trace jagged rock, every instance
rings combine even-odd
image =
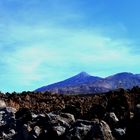
[[[66,127],[62,126],[54,126],[53,128],[55,132],[56,132],[58,136],[60,136],[64,134],[66,130]]]
[[[113,136],[118,140],[124,140],[126,132],[126,129],[120,128],[115,128],[113,132]]]
[[[8,133],[2,132],[2,138],[5,140],[9,140],[13,138],[13,137],[16,133],[14,129],[11,129],[11,131],[10,129]]]
[[[126,129],[124,128],[120,128],[119,120],[115,114],[114,112],[109,112],[111,113],[107,113],[105,117],[105,121],[107,122],[110,127],[112,131],[113,136],[118,140],[123,140],[125,136],[126,132]]]
[[[126,139],[132,139],[139,140],[140,138],[140,130],[139,132],[140,128],[140,104],[137,104],[135,107],[134,112],[134,116],[128,123],[126,130]]]
[[[111,130],[109,126],[105,121],[101,120],[101,121],[97,119],[94,121],[94,125],[93,123],[91,130],[89,134],[90,134],[89,137],[93,138],[91,139],[96,139],[96,138],[104,140],[114,140],[114,136],[113,138]]]
[[[109,101],[108,103],[107,110],[109,112],[114,112],[117,116],[119,120],[123,121],[127,120],[130,116],[130,112],[129,114],[130,111],[128,99],[127,98],[129,97],[125,96],[124,90],[123,92],[121,91],[117,93],[116,94],[113,98],[113,95],[110,96],[112,96]]]
[[[65,125],[66,125],[70,126],[67,124],[70,124],[74,122],[75,122],[75,120],[74,115],[67,113],[58,113],[60,114],[49,113],[48,116],[52,124],[55,122],[56,124],[56,122],[61,123]]]
[[[39,139],[39,137],[41,133],[41,128],[39,126],[35,126],[30,134],[30,139],[32,140]]]
[[[69,140],[94,140],[98,139],[105,140],[114,140],[114,139],[111,132],[110,128],[107,124],[107,123],[102,120],[100,121],[97,119],[93,121],[78,120],[75,122],[74,127],[71,128],[68,132],[66,136],[66,139]]]
[[[114,112],[108,112],[110,113],[106,113],[104,120],[108,123],[110,127],[114,129],[118,123],[119,121],[119,120],[115,114]]]
[[[52,127],[52,128],[58,137],[59,136],[60,136],[64,134],[66,130],[66,129],[70,128],[71,124],[75,122],[75,119],[73,115],[68,113],[62,113],[58,114],[50,113],[48,115],[50,122],[50,123]]]
[[[115,123],[119,121],[119,120],[115,114],[114,112],[110,112],[108,115],[108,116],[110,120],[110,121]]]
[[[21,108],[16,112],[15,116],[16,114],[16,119],[20,121],[20,123],[24,124],[25,123],[26,123],[31,120],[32,120],[32,116],[31,111],[27,108]]]
[[[96,118],[103,119],[103,118],[105,114],[105,108],[101,105],[97,105],[99,104],[95,105],[93,104],[88,113],[87,114],[90,118],[88,119]]]
[[[139,119],[140,115],[140,104],[137,104],[134,111],[134,115],[135,119],[137,116]]]
[[[34,129],[34,131],[37,137],[40,135],[41,131],[40,127],[39,126],[35,126]]]
[[[63,108],[62,112],[67,113],[73,114],[76,119],[80,117],[81,115],[81,109],[80,105],[66,105],[64,109]]]
[[[15,112],[16,110],[15,109],[10,107],[5,107],[7,108],[0,109],[0,127],[3,127],[1,126],[6,127],[11,127],[9,128],[13,127],[13,125],[15,122]]]
[[[92,125],[91,122],[83,120],[77,120],[71,129],[67,132],[66,136],[66,140],[75,140],[73,139],[77,140],[81,140],[85,139],[88,133],[91,129]]]
[[[16,133],[15,134],[16,124],[15,115],[16,109],[9,107],[5,107],[7,108],[1,108],[0,111],[0,137],[2,137],[4,139],[9,139],[13,137]]]
[[[6,107],[6,103],[2,100],[0,100],[0,109],[1,109]]]

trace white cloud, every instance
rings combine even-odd
[[[83,70],[94,74],[104,76],[110,73],[126,70],[125,68],[135,71],[134,67],[137,67],[137,71],[139,70],[138,67],[140,56],[132,53],[133,44],[130,40],[118,39],[98,33],[97,30],[86,31],[81,29],[82,30],[74,30],[62,28],[47,27],[47,26],[44,27],[36,26],[36,28],[29,26],[22,26],[18,27],[12,27],[10,30],[10,34],[11,38],[7,42],[11,43],[11,39],[18,43],[12,44],[11,45],[14,49],[1,50],[3,51],[1,63],[3,62],[5,65],[6,72],[5,74],[8,80],[11,87],[16,82],[20,90],[27,89],[34,90],[37,86],[42,85],[61,80],[71,75],[79,72]],[[1,84],[4,88],[5,83]]]

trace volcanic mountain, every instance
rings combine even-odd
[[[126,72],[118,73],[114,75],[103,78],[95,76],[92,76],[85,72],[82,72],[72,77],[60,82],[45,86],[42,87],[35,90],[37,92],[42,92],[49,91],[54,93],[67,94],[84,94],[101,93],[105,92],[119,88],[130,89],[134,87],[135,86],[139,86],[140,88],[140,74],[135,74]]]

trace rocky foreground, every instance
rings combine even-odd
[[[21,94],[11,93],[13,94],[0,94],[0,139],[3,140],[139,140],[140,138],[140,90],[137,86],[131,90],[124,91],[126,90],[121,89],[104,94],[92,95],[60,95],[48,93],[40,93],[24,92]]]

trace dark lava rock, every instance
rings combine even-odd
[[[1,108],[0,111],[0,139],[10,139],[14,136],[16,132],[15,133],[16,129],[16,122],[15,115],[16,109],[9,107],[4,107],[6,108]]]
[[[64,109],[63,108],[62,112],[67,113],[73,114],[76,119],[77,119],[82,116],[81,112],[81,108],[80,105],[66,105]]]
[[[101,121],[97,119],[96,119],[93,121],[77,120],[74,125],[68,132],[66,136],[66,139],[69,140],[98,140],[96,139],[103,140],[114,140],[114,136],[113,138],[110,128],[107,124],[107,123],[102,120]]]
[[[134,116],[128,123],[128,125],[126,131],[126,139],[132,139],[139,140],[140,138],[140,104],[137,104],[134,111]]]

